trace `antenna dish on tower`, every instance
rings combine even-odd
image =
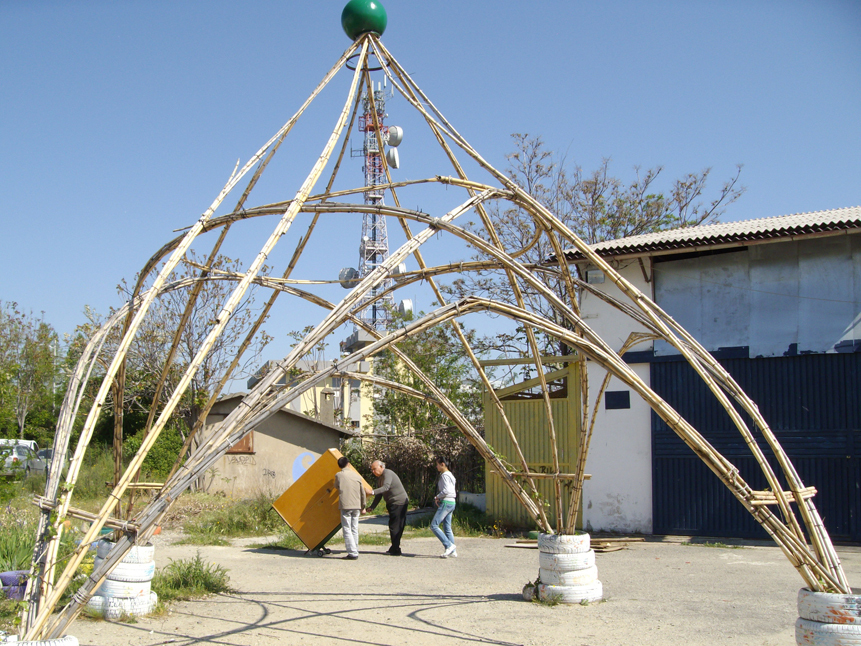
[[[388,131],[387,140],[387,144],[392,147],[396,147],[399,146],[403,139],[403,128],[396,126],[389,126]]]
[[[397,148],[390,148],[386,151],[385,155],[388,166],[394,169],[399,168],[399,156]]]
[[[354,268],[349,267],[347,268],[343,268],[339,273],[339,281],[342,287],[346,289],[351,289],[356,286],[357,280],[359,276],[359,272]]]

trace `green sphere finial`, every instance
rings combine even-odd
[[[350,0],[343,10],[341,18],[342,27],[349,38],[354,41],[364,34],[371,32],[381,36],[387,27],[387,14],[381,3],[376,0]]]

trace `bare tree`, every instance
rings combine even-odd
[[[672,182],[667,191],[658,189],[658,180],[662,178],[663,166],[644,170],[634,167],[635,178],[627,182],[610,174],[610,158],[604,158],[597,169],[588,173],[547,149],[541,137],[513,133],[514,151],[506,155],[508,176],[544,205],[583,240],[591,244],[603,241],[669,229],[717,222],[729,206],[744,193],[745,188],[739,184],[741,165],[736,166],[736,173],[724,182],[713,196],[706,197],[707,182],[712,168],[686,174]],[[547,237],[535,231],[534,220],[517,207],[502,209],[490,209],[490,216],[504,247],[508,249],[527,249],[519,258],[537,268],[553,256],[554,251]],[[513,301],[508,279],[500,271],[487,271],[457,279],[446,291],[458,295],[483,294],[499,300]],[[560,324],[565,323],[543,298],[524,284],[523,294],[528,306]],[[517,353],[524,348],[523,336],[516,334],[499,336],[489,342],[495,350]],[[540,271],[536,274],[561,297],[567,298],[562,278]],[[469,223],[474,233],[486,238],[486,232],[481,224]],[[476,255],[474,259],[483,260],[484,256]]]
[[[172,340],[188,301],[190,287],[165,293],[151,308],[128,353],[123,405],[126,411],[149,412]],[[219,337],[195,374],[173,417],[182,422],[177,426],[183,435],[195,425],[206,402],[234,357],[256,317],[254,292],[250,290],[233,314],[224,334]],[[177,353],[164,384],[164,392],[171,392],[179,382],[182,374],[200,348],[232,287],[227,277],[241,271],[240,262],[220,255],[211,266],[210,277],[201,291],[181,335]],[[261,351],[272,338],[261,330],[243,357],[240,365],[234,373],[236,380],[249,376],[259,362]],[[188,261],[177,269],[175,276],[177,280],[196,277],[200,272],[200,261],[189,251]],[[102,318],[88,307],[88,323],[78,328],[79,344],[101,326]],[[118,327],[106,344],[108,353],[119,343],[121,331]],[[119,294],[129,298],[132,290],[124,280],[118,287]]]

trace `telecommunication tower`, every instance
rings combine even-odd
[[[363,111],[358,120],[358,129],[363,135],[362,149],[352,151],[352,155],[362,157],[364,161],[363,169],[365,181],[364,203],[369,206],[381,206],[384,202],[384,190],[379,187],[387,182],[383,160],[384,155],[389,168],[398,168],[399,162],[397,147],[402,142],[403,132],[400,127],[385,125],[387,88],[378,81],[376,89],[371,85],[361,99]],[[359,251],[359,269],[344,268],[340,275],[341,283],[345,288],[354,286],[356,282],[370,274],[389,257],[386,217],[379,213],[364,213]],[[376,301],[377,296],[391,287],[394,281],[390,278],[382,282],[364,297],[359,304],[370,303],[360,310],[358,319],[374,329],[384,330],[390,321],[394,300],[391,293]],[[380,141],[389,148],[385,151],[380,148]]]

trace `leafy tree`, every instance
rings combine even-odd
[[[58,350],[58,337],[53,328],[41,318],[19,311],[15,302],[0,303],[0,426],[5,434],[10,434],[13,429],[20,438],[24,439],[28,416],[35,410],[43,410],[53,416],[55,388],[59,380],[55,357]],[[53,426],[52,420],[42,417],[41,423]]]
[[[401,341],[398,346],[447,396],[466,417],[475,424],[479,424],[482,417],[482,387],[462,346],[449,324],[435,326]],[[374,395],[373,417],[370,421],[375,433],[385,435],[420,435],[423,431],[450,425],[450,421],[436,406],[424,400],[389,389],[379,389]],[[423,384],[412,372],[408,371],[394,353],[382,352],[374,357],[373,371],[376,376],[394,381],[422,392],[427,392]],[[476,335],[473,330],[463,330],[471,345],[476,343]],[[407,320],[394,313],[392,326],[402,325]]]

